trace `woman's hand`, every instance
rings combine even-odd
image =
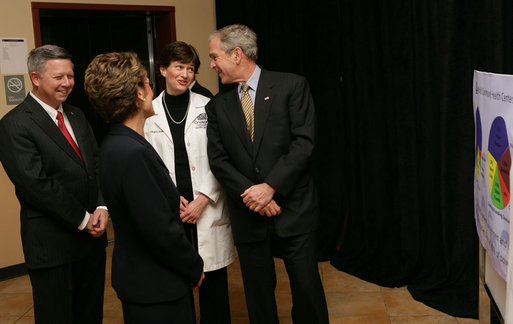
[[[181,202],[180,205],[180,216],[183,222],[186,223],[196,224],[203,211],[203,210],[208,203],[209,202],[209,198],[203,194],[200,194],[197,198],[190,202],[187,202],[186,198],[180,197]]]

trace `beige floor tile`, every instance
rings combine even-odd
[[[388,316],[384,315],[380,316],[354,316],[338,317],[334,317],[330,316],[330,324],[390,324],[390,321]]]
[[[330,323],[335,324],[341,323],[352,324],[395,324],[412,323],[425,324],[429,323],[438,324],[478,324],[477,320],[451,317],[414,300],[411,296],[406,287],[396,288],[387,288],[372,284],[340,271],[332,266],[329,262],[319,262],[319,270],[325,290],[330,317]],[[0,324],[30,324],[34,323],[30,281],[27,275],[20,277],[0,282]],[[230,304],[232,319],[232,324],[249,324],[241,273],[239,264],[237,259],[228,269]],[[290,314],[292,306],[288,276],[282,260],[275,259],[277,281],[276,296],[280,324],[288,324],[292,323]],[[107,250],[107,258],[104,308],[104,323],[109,324],[123,323],[121,303],[111,285],[110,267],[113,247],[109,246]]]
[[[199,318],[199,311],[200,313],[199,304],[199,290],[198,288],[194,288],[193,291],[194,305],[195,309],[196,317]]]
[[[103,324],[124,324],[123,317],[115,318],[106,317],[104,316],[103,320]]]
[[[403,288],[399,288],[395,289],[383,289],[383,295],[388,312],[390,316],[412,316],[435,315],[446,315],[441,312],[427,306],[422,303],[415,301],[407,290]]]
[[[288,316],[279,316],[279,323],[282,324],[293,324],[292,320],[290,315]]]
[[[363,292],[381,292],[380,286],[367,282],[356,277],[340,271],[336,270],[336,272],[330,271],[324,272],[323,277],[323,284],[325,292],[338,292],[342,293]]]
[[[115,291],[112,287],[110,274],[109,276],[104,279],[106,279],[104,288],[104,292],[105,296],[113,296],[117,298],[117,296]]]
[[[344,272],[339,270],[331,265],[329,262],[321,262],[320,265],[321,276],[323,283],[325,291],[338,291],[342,293],[347,292],[377,292],[381,290],[380,286],[366,281]]]
[[[34,324],[35,322],[34,317],[23,317],[21,318],[14,323],[18,324]]]
[[[22,316],[25,317],[29,317],[34,318],[34,308],[32,307]]]
[[[28,275],[23,275],[25,276],[22,276],[3,281],[0,281],[0,293],[32,293],[32,287]]]
[[[230,310],[232,318],[247,318],[248,316],[246,304],[245,297],[243,292],[239,292],[229,291]]]
[[[106,262],[106,267],[105,271],[106,275],[106,279],[110,277],[112,265],[112,261],[113,246],[108,246],[106,249],[106,253],[107,257]]]
[[[453,317],[449,316],[390,316],[391,324],[409,324],[413,323],[418,324],[458,324],[457,320]]]
[[[275,269],[277,281],[276,287],[275,291],[278,292],[290,293],[291,292],[288,274],[285,266],[283,260],[275,258]]]
[[[109,216],[108,222],[106,227],[107,235],[108,240],[110,241],[114,239],[114,230],[112,221],[110,217]]]
[[[243,285],[242,276],[239,263],[238,262],[234,262],[228,266],[227,273],[228,271],[228,280],[229,290],[235,289],[238,290],[243,290]]]
[[[21,316],[26,314],[32,306],[33,302],[31,293],[2,293],[0,296],[0,316],[14,316],[18,315]]]
[[[18,316],[0,316],[0,324],[12,324],[16,322],[20,317]]]
[[[115,294],[113,295],[106,295],[104,298],[104,317],[113,318],[113,319],[122,318],[122,308],[120,300],[119,300]]]
[[[292,298],[290,294],[288,293],[283,293],[277,292],[276,294],[275,292],[277,308],[278,312],[278,316],[281,318],[291,317],[292,303]],[[281,320],[280,323],[282,323]]]
[[[326,297],[328,306],[329,314],[334,317],[361,316],[363,315],[368,316],[383,316],[387,314],[382,295],[380,292],[361,292],[359,293],[326,293]]]

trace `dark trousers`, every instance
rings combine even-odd
[[[190,324],[194,323],[194,314],[193,305],[191,302],[192,290],[188,294],[177,300],[163,303],[147,304],[143,304],[122,302],[123,315],[125,324]]]
[[[228,291],[227,268],[225,267],[214,271],[205,272],[205,277],[202,284],[199,288],[200,323],[201,324],[230,324],[231,321]]]
[[[106,255],[104,250],[97,250],[86,257],[72,263],[50,268],[28,270],[33,292],[35,324],[88,324],[103,323],[103,307]]]
[[[262,242],[242,243],[237,244],[237,248],[241,267],[249,316],[251,324],[264,324],[279,323],[275,298],[276,276],[273,256],[283,258],[289,278],[291,288],[293,305],[292,310],[292,318],[294,323],[314,324],[319,323],[329,323],[328,312],[323,288],[318,269],[317,256],[317,238],[315,232],[284,238],[280,238],[275,235],[274,226],[270,224],[268,237]]]
[[[225,267],[214,271],[205,272],[205,277],[199,290],[200,324],[231,324],[231,319],[228,291],[227,268]],[[198,250],[197,228],[195,224],[184,223],[185,232],[187,237],[194,247]]]

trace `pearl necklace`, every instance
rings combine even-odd
[[[174,124],[178,125],[182,123],[183,123],[186,118],[188,114],[189,108],[190,105],[188,103],[187,109],[182,120],[178,122],[174,120],[170,113],[169,112],[166,102],[165,97],[165,92],[163,95],[163,105],[167,114],[171,120]]]

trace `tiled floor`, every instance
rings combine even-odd
[[[366,282],[337,270],[328,263],[324,262],[319,265],[325,289],[330,317],[330,323],[334,324],[338,323],[359,324],[367,323],[378,324],[384,323],[397,324],[407,323],[468,324],[477,324],[477,320],[465,319],[452,317],[433,309],[413,300],[406,288],[385,288]],[[32,305],[31,286],[27,275],[20,277],[0,282],[0,324],[14,323],[19,324],[34,323]],[[239,264],[236,262],[229,267],[230,300],[233,324],[248,323]],[[278,282],[276,292],[280,323],[292,323],[290,315],[291,305],[291,297],[284,265],[281,260],[276,260]],[[120,303],[110,285],[110,258],[113,248],[108,246],[107,277],[105,292],[104,315],[104,324],[123,323]]]

